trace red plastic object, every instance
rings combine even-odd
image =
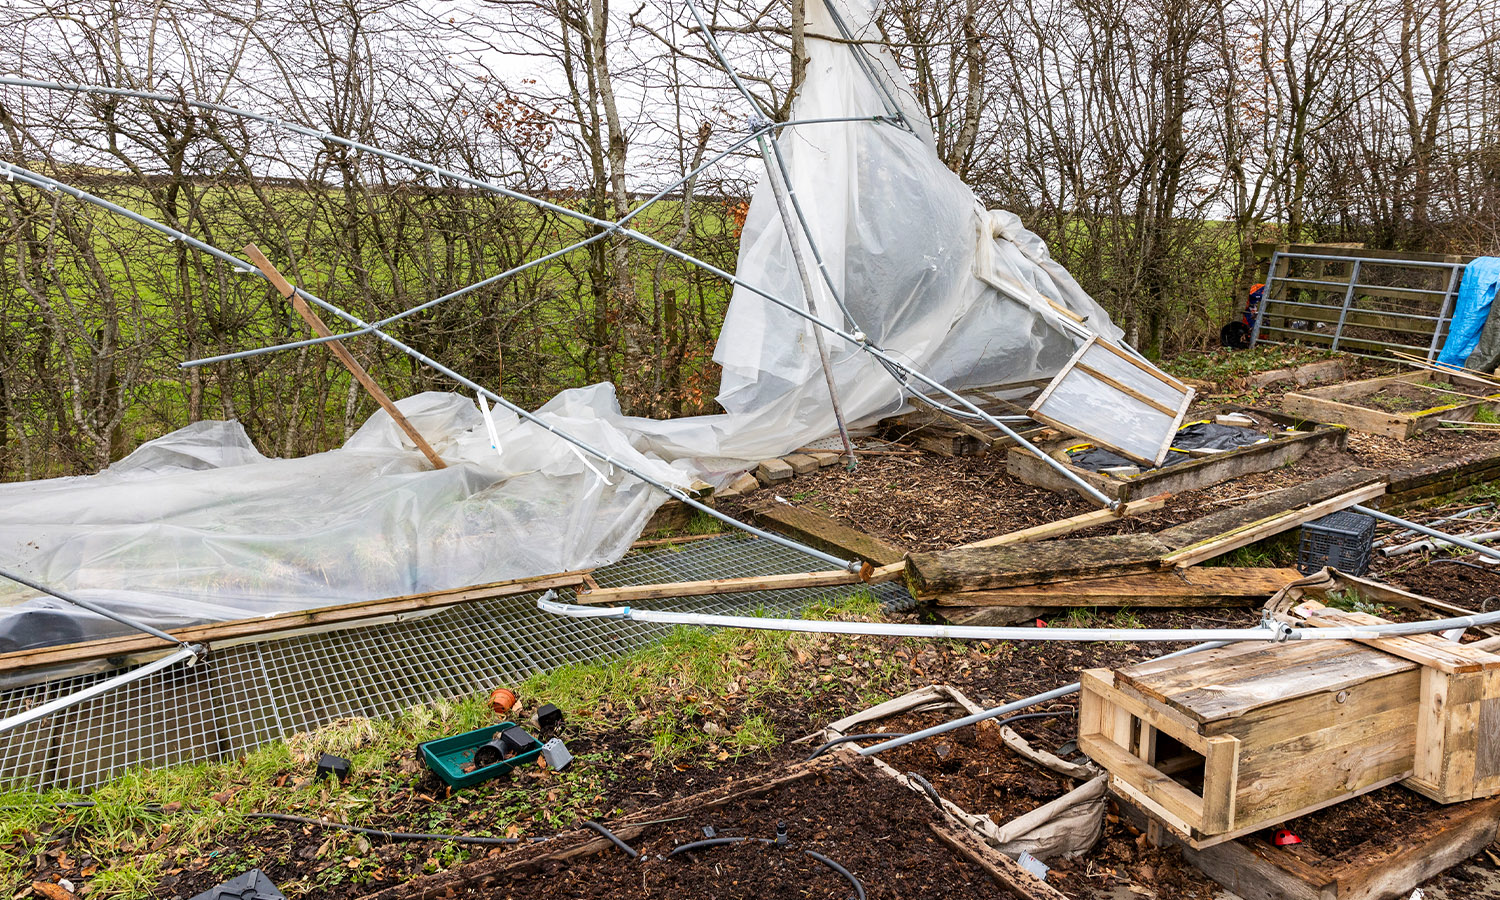
[[[1273,838],[1273,844],[1277,846],[1285,846],[1303,843],[1301,838],[1288,830],[1283,829],[1276,832]]]
[[[1036,627],[1048,627],[1046,622],[1038,617],[1035,621]]]

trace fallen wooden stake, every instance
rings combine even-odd
[[[997,546],[1043,540],[1114,521],[1129,515],[1156,510],[1164,506],[1170,495],[1162,494],[1156,496],[1126,503],[1116,510],[1104,509],[1094,510],[1063,519],[1011,532],[994,537],[965,544],[953,549],[967,549]]]
[[[355,379],[386,412],[437,470],[446,468],[446,464],[367,372],[338,340],[326,342],[329,348]],[[282,296],[290,301],[294,309],[318,337],[329,338],[333,334],[297,293],[295,289],[254,243],[246,246],[244,251]]]
[[[1194,567],[1166,572],[1146,572],[1103,578],[1064,581],[1049,584],[944,594],[930,598],[936,605],[947,607],[989,607],[996,606],[1050,608],[1081,607],[1213,607],[1260,604],[1302,575],[1294,568]]]
[[[469,602],[582,585],[587,572],[578,571],[392,598],[278,613],[169,631],[180,642],[222,647],[245,640],[261,640],[311,628],[325,630],[348,625],[366,625],[378,618],[428,611]],[[146,661],[145,654],[163,655],[176,647],[151,636],[129,635],[74,644],[19,651],[0,655],[0,670],[9,677],[25,669],[40,669],[95,660],[108,660],[108,667]]]
[[[1385,491],[1385,483],[1365,486],[1307,506],[1286,511],[1243,526],[1205,541],[1190,545],[1164,556],[1162,561],[1167,565],[1182,567],[1191,566],[1301,525],[1328,514],[1381,496]]]
[[[600,604],[625,603],[648,599],[653,599],[740,593],[759,591],[856,584],[862,583],[861,575],[841,570],[815,572],[628,586],[578,592],[575,602],[582,604]]]

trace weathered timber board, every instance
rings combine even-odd
[[[876,537],[844,524],[818,511],[774,501],[754,504],[750,511],[758,524],[827,552],[845,555],[878,565],[887,565],[901,560],[906,555],[904,550]]]
[[[1103,578],[1063,581],[1040,586],[1026,586],[935,595],[931,600],[940,606],[1090,607],[1094,606],[1209,607],[1260,604],[1290,583],[1302,577],[1294,568],[1193,567],[1187,569],[1163,572],[1146,572]]]
[[[1152,535],[1130,534],[919,553],[908,556],[906,576],[909,588],[915,596],[923,597],[967,591],[1046,583],[1149,571],[1159,567],[1161,558],[1169,548]]]
[[[1386,475],[1378,470],[1361,468],[1334,473],[1248,502],[1244,504],[1215,512],[1188,523],[1164,530],[1156,535],[1160,541],[1173,550],[1184,548],[1224,535],[1287,511],[1302,508],[1337,496],[1362,486],[1382,481]]]
[[[481,600],[581,585],[586,571],[569,572],[391,598],[284,612],[271,615],[178,629],[168,632],[185,643],[220,646],[229,641],[285,634],[308,628],[329,629],[339,626],[365,625],[380,618]],[[113,638],[0,654],[0,672],[5,673],[6,687],[28,682],[16,677],[21,672],[38,672],[40,681],[50,677],[45,671],[54,667],[103,660],[102,668],[113,668],[145,661],[148,655],[165,655],[176,648],[159,639],[148,635],[127,635]]]
[[[1484,448],[1468,453],[1421,463],[1391,472],[1388,493],[1393,503],[1404,504],[1453,493],[1475,485],[1500,479],[1500,452],[1492,448]]]

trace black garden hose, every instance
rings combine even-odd
[[[693,842],[676,847],[668,855],[668,859],[680,853],[754,840],[769,844],[777,843],[771,839],[744,837],[718,837]],[[811,850],[802,850],[804,854],[823,864],[849,881],[855,892],[856,900],[866,900],[866,894],[862,884],[847,868],[818,852]]]
[[[632,859],[639,859],[640,853],[625,842],[605,826],[598,822],[590,820],[582,823],[585,827],[592,829],[606,838],[625,853]]]

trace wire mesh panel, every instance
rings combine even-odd
[[[603,619],[565,619],[539,611],[536,593],[470,602],[395,621],[217,648],[195,665],[174,667],[0,736],[0,787],[89,789],[133,767],[151,767],[233,758],[276,739],[349,717],[392,717],[412,705],[465,696],[569,664],[609,659],[659,639],[671,626]],[[733,535],[635,553],[593,574],[602,587],[805,572],[806,556],[768,541]],[[658,600],[653,608],[694,612],[795,614],[811,603],[845,597],[855,588],[844,586]],[[0,691],[0,719],[75,692],[124,672],[116,669]],[[896,606],[910,599],[897,583],[868,588],[881,602]]]

